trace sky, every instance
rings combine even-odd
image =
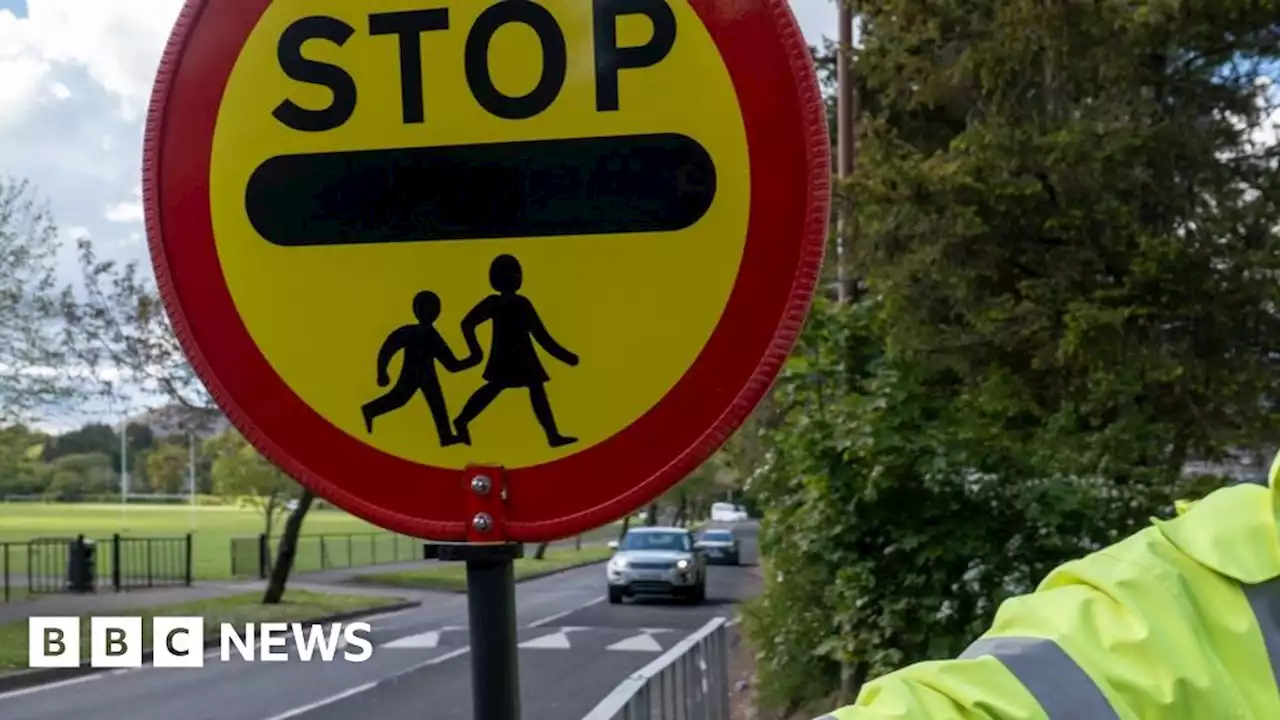
[[[80,278],[74,252],[76,237],[90,236],[100,257],[148,265],[140,199],[140,167],[144,114],[159,57],[183,0],[0,0],[0,173],[30,179],[50,203],[64,241],[59,263],[60,280],[73,284]],[[792,8],[809,43],[820,44],[824,36],[834,36],[836,9],[830,0],[791,0]]]
[[[141,204],[140,172],[144,115],[158,60],[183,0],[0,0],[0,174],[30,179],[50,205],[64,241],[58,263],[59,279],[65,284],[76,284],[80,277],[74,250],[77,237],[90,236],[101,258],[137,262],[149,270]],[[835,6],[828,0],[792,0],[792,7],[809,42],[820,45],[822,36],[835,33]],[[77,418],[58,418],[56,426],[74,424]]]
[[[78,236],[90,235],[100,255],[112,259],[145,261],[146,255],[140,200],[140,169],[142,125],[152,80],[169,30],[181,6],[181,0],[0,0],[0,173],[29,178],[49,201],[65,240],[59,273],[68,283],[78,279],[73,240]],[[817,44],[825,33],[834,34],[835,6],[828,0],[793,0],[793,9],[809,41]]]

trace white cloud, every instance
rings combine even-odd
[[[168,33],[181,6],[180,0],[29,0],[27,17],[19,20],[11,14],[0,15],[0,54],[31,58],[46,64],[62,63],[83,66],[96,83],[119,100],[118,111],[127,119],[140,118],[149,94],[152,78]]]
[[[23,119],[26,110],[37,97],[42,82],[49,72],[50,68],[48,64],[33,57],[18,55],[11,56],[4,52],[4,48],[0,45],[0,129],[9,124],[15,124]],[[0,37],[3,37],[6,22],[11,19],[12,15],[0,12]]]
[[[116,203],[107,208],[104,216],[109,222],[120,223],[130,222],[139,223],[143,221],[143,209],[141,199],[141,187],[139,186],[134,189],[135,200]]]
[[[182,0],[30,0],[25,18],[0,10],[0,149],[0,173],[29,178],[50,203],[66,244],[59,256],[59,275],[66,284],[79,280],[73,239],[87,235],[99,240],[102,252],[119,261],[145,261],[145,244],[137,241],[143,227],[139,193],[142,120],[161,52]]]
[[[114,205],[108,208],[105,214],[106,219],[112,222],[137,222],[142,220],[143,216],[143,212],[141,203],[135,202],[123,202]]]

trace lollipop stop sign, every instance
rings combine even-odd
[[[824,113],[808,51],[785,0],[496,0],[243,0],[232,9],[209,0],[188,0],[167,46],[153,95],[145,142],[144,193],[151,253],[166,310],[193,367],[230,420],[259,451],[316,494],[380,526],[435,541],[430,552],[468,564],[476,718],[514,720],[519,714],[511,563],[525,544],[568,537],[628,515],[680,481],[716,450],[762,398],[789,352],[812,299],[826,238],[830,171]]]

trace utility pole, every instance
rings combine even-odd
[[[196,475],[195,436],[191,429],[187,429],[187,437],[189,446],[188,461],[188,477],[190,497],[190,525],[191,529],[195,529],[196,523],[197,501],[196,492]]]
[[[853,0],[837,0],[838,12],[837,95],[837,176],[843,185],[853,172],[855,159],[854,146],[854,118],[856,111],[852,72],[853,29],[854,13]],[[841,303],[848,302],[850,295],[846,264],[846,244],[852,221],[852,206],[844,196],[840,194],[837,205],[836,250],[837,300]]]
[[[121,513],[122,527],[126,520],[128,491],[128,469],[127,454],[128,448],[127,441],[128,417],[121,420],[120,441],[120,481],[121,503]]]
[[[855,13],[854,0],[836,0],[838,8],[837,101],[837,176],[842,187],[853,173],[855,161],[854,117],[856,113],[854,83],[852,68],[853,44],[853,28]],[[837,197],[837,299],[842,304],[850,301],[850,285],[846,264],[845,249],[853,223],[853,203],[841,192]],[[865,674],[865,667],[859,662],[844,661],[841,668],[840,701],[844,703],[851,702],[859,693]],[[821,391],[818,396],[821,403]]]

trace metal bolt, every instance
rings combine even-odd
[[[480,532],[486,532],[492,527],[492,520],[489,514],[481,512],[475,515],[472,521],[473,527]]]
[[[487,495],[491,489],[492,483],[488,477],[483,475],[478,475],[471,480],[471,487],[474,492],[479,495]]]

